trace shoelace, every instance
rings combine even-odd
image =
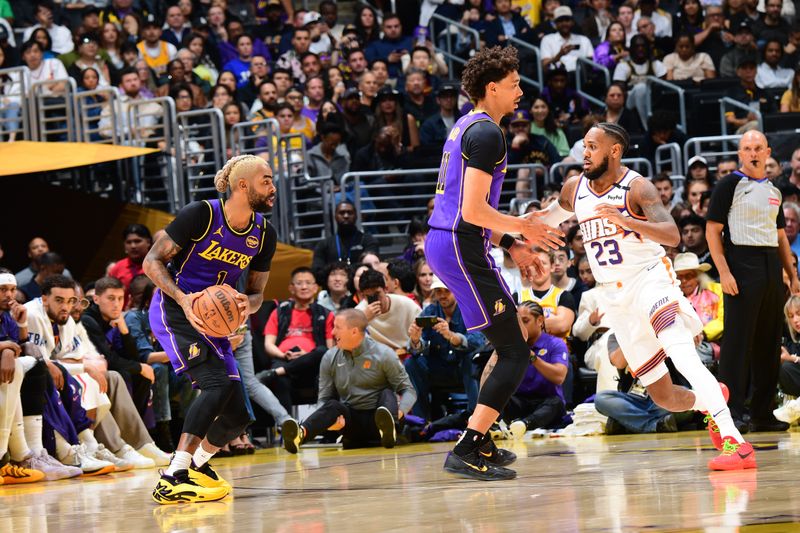
[[[2,468],[2,473],[6,476],[17,478],[31,477],[27,472],[26,473],[24,468],[16,465],[8,464]]]
[[[714,432],[719,433],[719,429],[715,422],[711,416],[712,415],[708,415],[704,418],[703,422],[709,425],[709,429]]]
[[[737,451],[741,444],[739,443],[733,443],[727,439],[723,444],[722,455],[731,455]]]

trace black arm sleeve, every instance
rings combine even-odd
[[[498,163],[504,158],[506,149],[505,138],[499,127],[493,121],[479,121],[468,127],[467,131],[463,134],[461,146],[463,155],[467,158],[467,166],[476,168],[491,175]]]
[[[706,218],[711,221],[726,225],[728,220],[728,216],[733,200],[736,187],[738,183],[742,178],[738,175],[734,174],[730,174],[717,182],[712,192]]]
[[[270,223],[266,223],[264,238],[265,239],[259,252],[253,259],[250,264],[250,269],[254,271],[265,272],[270,271],[272,259],[275,253],[277,244],[277,234],[275,229]]]
[[[175,218],[164,230],[175,243],[183,249],[193,240],[201,238],[206,231],[211,221],[212,213],[210,204],[204,201],[200,201],[191,203],[179,211]]]

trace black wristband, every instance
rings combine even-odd
[[[515,244],[516,240],[511,234],[505,233],[500,240],[499,245],[504,249],[508,250]]]

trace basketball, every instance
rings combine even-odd
[[[241,323],[241,314],[235,299],[236,291],[228,285],[214,285],[203,290],[200,295],[192,302],[192,310],[208,330],[218,337],[225,337],[235,332]]]

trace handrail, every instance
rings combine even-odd
[[[576,67],[576,92],[585,99],[594,104],[602,108],[606,106],[605,102],[582,90],[582,74],[584,71],[581,67],[582,63],[595,70],[598,70],[603,73],[605,80],[605,88],[607,89],[611,83],[611,75],[608,68],[585,57],[578,57]]]
[[[28,91],[27,82],[30,78],[25,72],[30,70],[25,65],[15,67],[0,69],[0,79],[4,76],[8,76],[9,81],[4,84],[12,86],[18,83],[19,87],[19,94],[14,93],[10,94],[6,93],[5,97],[19,97],[19,106],[21,129],[15,131],[22,131],[22,140],[31,140],[32,131],[30,109],[28,99]],[[11,76],[14,72],[18,73],[15,80],[11,80]],[[12,120],[1,119],[0,123],[4,124]],[[3,125],[3,130],[5,130],[5,125]],[[5,133],[12,133],[7,131]]]
[[[74,121],[75,115],[73,106],[74,104],[72,95],[77,91],[76,81],[70,77],[65,78],[32,82],[29,91],[29,108],[31,123],[31,140],[46,141],[48,134],[60,133],[65,134],[67,141],[71,142],[75,140],[75,129]],[[47,106],[47,110],[40,106],[39,98],[49,98],[64,98],[64,116],[50,118],[46,116],[46,111],[62,106]],[[65,82],[65,89],[54,94],[39,93],[38,88]],[[46,131],[46,124],[59,120],[66,122],[66,126],[64,130]],[[45,131],[40,131],[40,128],[45,128]]]
[[[124,137],[119,126],[119,119],[122,115],[119,102],[119,94],[112,86],[89,91],[77,92],[73,94],[74,110],[76,114],[76,138],[81,142],[92,143],[91,134],[100,134],[99,122],[102,116],[95,117],[98,122],[97,128],[91,128],[89,119],[84,112],[88,109],[100,107],[102,111],[104,105],[110,106],[109,118],[111,122],[110,131],[111,135],[98,143],[118,145],[124,143]],[[83,103],[88,97],[99,96],[104,98],[104,102]]]
[[[673,175],[680,175],[684,173],[683,166],[683,162],[681,156],[681,149],[678,143],[673,142],[658,146],[655,153],[655,172],[658,173],[662,172],[663,164],[668,162],[670,165],[670,173]],[[661,157],[664,152],[667,152],[667,157],[663,158]]]
[[[715,157],[721,155],[736,154],[736,149],[729,150],[725,149],[720,152],[710,152],[701,150],[702,143],[722,143],[726,148],[729,143],[738,142],[743,135],[717,135],[719,136],[693,137],[685,142],[683,148],[684,168],[688,169],[688,161],[693,155],[697,155],[703,152],[703,155],[707,157],[711,156]],[[710,165],[709,170],[714,170],[714,166]]]
[[[623,158],[620,162],[628,167],[643,165],[647,170],[646,174],[641,172],[638,172],[647,178],[653,178],[653,166],[651,162],[647,159],[642,157],[633,157],[631,158]]]
[[[668,90],[676,92],[679,100],[679,109],[680,119],[677,128],[685,134],[687,131],[686,106],[685,101],[685,90],[679,86],[654,76],[647,76],[647,80],[649,84],[654,84],[659,85]],[[649,89],[648,93],[647,104],[647,116],[652,115],[652,96],[653,92]]]
[[[445,17],[437,13],[433,13],[428,24],[429,35],[437,52],[442,53],[448,62],[448,72],[452,75],[453,71],[453,60],[461,64],[465,64],[466,60],[456,54],[453,53],[453,46],[450,38],[450,28],[454,27],[462,31],[470,34],[473,39],[474,47],[472,48],[476,51],[480,50],[480,35],[478,31],[457,21]],[[445,39],[446,50],[438,46],[439,41],[438,36],[433,34],[433,26],[436,21],[446,24],[445,34],[448,38]]]
[[[518,48],[522,48],[534,53],[534,66],[535,64],[538,79],[534,80],[526,76],[520,75],[522,81],[534,86],[540,91],[543,89],[544,81],[540,48],[516,37],[510,37],[506,41],[513,44]]]
[[[720,117],[721,133],[724,135],[728,130],[728,126],[725,119],[726,111],[726,107],[730,106],[744,110],[755,115],[757,119],[759,130],[763,131],[763,119],[761,111],[755,109],[744,103],[729,97],[723,97],[719,100],[720,108]]]

